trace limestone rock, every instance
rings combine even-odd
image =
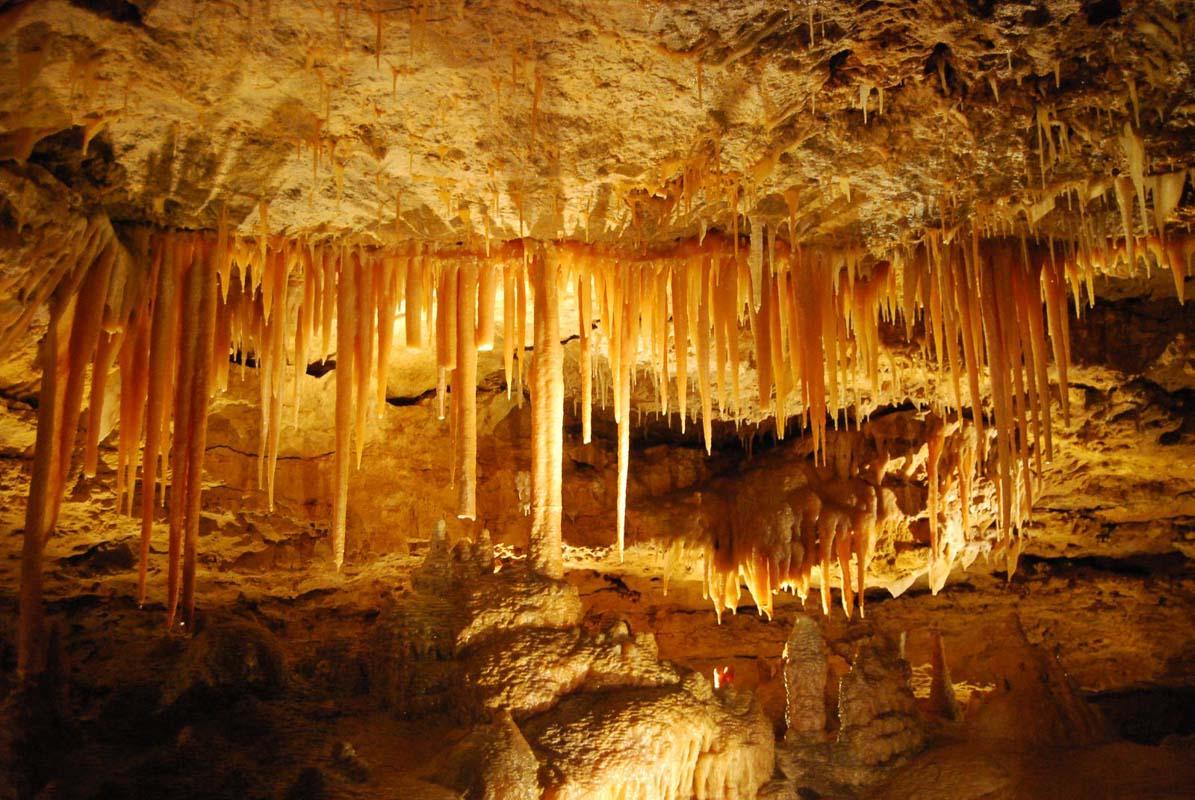
[[[840,681],[838,701],[838,744],[845,747],[846,757],[856,763],[872,766],[879,765],[915,751],[924,744],[925,734],[910,686],[911,670],[892,641],[882,635],[864,639],[858,646],[850,670]]]
[[[787,701],[785,715],[786,739],[820,739],[824,734],[826,726],[825,690],[826,686],[828,652],[817,620],[805,614],[795,615],[792,631],[786,643],[783,656],[784,683]]]
[[[1109,732],[1103,716],[1081,696],[1057,660],[1041,648],[1028,642],[1019,618],[1009,614],[994,630],[988,655],[997,673],[1004,676],[993,691],[986,695],[972,713],[971,730],[976,738],[1012,742],[1020,748],[1093,744],[1108,739]]]
[[[162,704],[168,705],[184,697],[216,695],[269,697],[275,695],[285,686],[287,679],[286,667],[282,650],[275,636],[266,628],[245,620],[229,619],[212,621],[189,642],[182,657],[163,687]]]
[[[459,792],[467,800],[538,800],[540,793],[538,782],[539,761],[509,713],[499,711],[491,723],[474,728],[452,751],[437,780]]]
[[[545,793],[558,800],[577,800],[619,790],[629,799],[698,797],[712,800],[751,797],[772,775],[774,742],[771,727],[752,695],[731,690],[715,692],[705,677],[690,673],[679,685],[597,694],[579,694],[565,699],[552,710],[527,721],[523,727],[532,746],[544,755]]]
[[[673,665],[660,661],[652,634],[632,636],[625,625],[617,625],[595,636],[575,628],[562,630],[539,628],[521,630],[491,638],[463,656],[465,681],[482,706],[491,709],[507,709],[519,719],[546,710],[562,697],[575,691],[596,691],[626,687],[671,685],[680,681],[680,674]]]

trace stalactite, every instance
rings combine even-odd
[[[542,574],[557,578],[563,577],[561,525],[562,513],[563,413],[564,396],[563,361],[559,324],[559,267],[555,253],[546,254],[541,248],[531,256],[531,276],[534,283],[534,317],[533,322],[534,352],[532,368],[532,525],[529,551],[532,565]]]
[[[379,288],[377,294],[377,361],[375,381],[376,387],[376,413],[380,418],[386,406],[387,392],[387,382],[393,345],[395,320],[401,291],[405,288],[402,284],[405,272],[396,255],[385,255],[377,260],[375,267],[375,282]]]
[[[495,331],[495,309],[498,280],[499,266],[488,259],[481,262],[479,267],[478,284],[476,339],[476,349],[483,352],[492,351],[494,347]]]
[[[677,405],[680,422],[680,432],[684,435],[687,416],[689,328],[688,321],[689,302],[688,298],[689,266],[686,262],[678,262],[670,266],[673,337],[676,365],[676,381]]]
[[[183,623],[189,630],[194,628],[194,605],[198,535],[201,501],[202,473],[210,392],[210,369],[216,310],[216,279],[212,253],[203,253],[193,263],[187,285],[188,305],[195,308],[193,335],[184,345],[195,350],[187,380],[180,384],[178,391],[190,393],[189,413],[183,426],[184,442],[179,448],[185,455],[185,480],[180,483],[177,470],[172,506],[182,508],[181,519],[184,543],[181,605],[183,610]],[[174,597],[171,593],[170,620],[174,615]]]
[[[143,454],[141,527],[138,590],[138,602],[142,605],[145,601],[147,567],[154,513],[153,500],[162,436],[167,410],[171,353],[174,343],[173,331],[177,319],[176,290],[180,268],[181,246],[170,238],[163,237],[156,246],[163,248],[157,283],[153,293],[154,303],[147,374],[149,379],[145,418],[146,440]]]
[[[147,299],[134,313],[129,329],[123,341],[118,361],[121,378],[116,498],[117,510],[132,514],[133,487],[136,477],[140,441],[148,390],[148,366],[150,323],[152,308]],[[150,285],[156,285],[156,268],[148,280]]]
[[[463,519],[476,520],[477,432],[476,408],[477,358],[478,280],[477,267],[471,260],[465,260],[457,271],[458,282],[456,312],[457,343],[456,366],[453,381],[454,407],[456,411],[455,424],[458,440],[455,471],[458,484],[457,516]]]
[[[406,312],[405,321],[406,347],[411,348],[420,348],[424,346],[422,321],[425,286],[425,275],[424,262],[422,256],[413,256],[407,260],[407,271],[405,301]]]
[[[582,444],[589,444],[592,440],[592,391],[593,371],[591,350],[592,326],[592,277],[587,263],[582,262],[577,274],[577,286],[576,295],[578,307],[580,384],[581,404]],[[683,429],[683,404],[682,406],[682,433]]]
[[[337,344],[336,367],[335,446],[333,487],[334,491],[331,541],[334,565],[339,570],[344,563],[349,473],[354,415],[354,378],[357,326],[355,320],[356,301],[354,270],[346,249],[342,249],[336,258],[336,324]]]
[[[930,534],[930,562],[940,557],[941,552],[939,526],[940,522],[941,500],[939,467],[945,441],[945,429],[941,421],[935,418],[929,429],[927,440],[927,455],[926,468],[928,491],[928,502],[927,506]]]
[[[709,336],[711,323],[708,301],[708,287],[711,279],[710,272],[710,261],[708,257],[698,256],[687,262],[688,284],[687,291],[690,299],[689,318],[696,320],[696,329],[694,339],[697,364],[699,398],[701,407],[703,440],[707,455],[712,453],[712,425],[713,417],[710,378],[710,349]]]
[[[43,667],[44,613],[42,602],[42,557],[48,536],[56,521],[57,500],[54,486],[58,472],[60,432],[63,421],[64,387],[59,386],[67,379],[70,367],[68,345],[70,330],[70,316],[77,301],[72,292],[62,291],[50,297],[48,327],[39,351],[42,373],[38,402],[38,421],[29,493],[25,513],[19,601],[18,676],[27,677],[40,673]]]
[[[303,378],[306,373],[310,337],[312,329],[311,316],[314,305],[314,270],[312,250],[304,244],[300,246],[300,254],[302,281],[301,296],[296,308],[295,346],[291,395],[292,415],[292,425],[298,428]]]
[[[354,406],[355,413],[354,430],[355,466],[359,469],[362,461],[366,436],[366,425],[369,414],[369,405],[373,398],[372,383],[374,368],[374,346],[376,339],[376,317],[377,305],[373,275],[372,260],[358,248],[354,248],[350,255],[354,271],[355,320],[357,327],[355,339],[354,366],[355,389]],[[448,322],[453,332],[450,338],[450,346],[455,346],[455,317]]]
[[[116,332],[105,331],[100,336],[93,370],[88,409],[88,415],[83,463],[83,473],[88,477],[95,477],[98,464],[99,443],[103,422],[107,381],[119,348],[120,340]]]
[[[515,283],[518,272],[514,264],[507,266],[503,273],[503,356],[504,374],[507,398],[511,398],[514,383],[515,353],[517,293]]]
[[[195,395],[192,391],[192,383],[200,368],[198,364],[200,315],[202,288],[202,257],[195,258],[194,247],[186,246],[186,253],[178,266],[182,282],[180,318],[182,328],[179,342],[178,377],[174,386],[173,418],[176,429],[176,444],[171,453],[172,501],[168,510],[169,528],[167,567],[168,572],[167,593],[167,625],[172,628],[177,612],[184,568],[183,552],[187,530],[186,501],[190,476],[190,449]],[[193,577],[193,566],[186,571]]]
[[[68,372],[63,392],[60,440],[57,450],[59,456],[58,475],[50,488],[60,497],[67,480],[72,450],[76,439],[84,389],[85,367],[91,362],[99,341],[106,302],[109,281],[116,258],[117,245],[114,239],[108,243],[94,263],[89,266],[79,289],[81,297],[97,299],[91,302],[77,303],[68,344]]]
[[[71,376],[83,371],[92,355],[85,345],[94,335],[87,330],[91,320],[102,314],[105,291],[95,303],[78,303],[81,284],[106,286],[112,267],[114,240],[111,230],[89,224],[85,244],[77,249],[46,296],[49,304],[49,321],[38,355],[42,371],[38,403],[38,420],[22,543],[19,602],[17,675],[28,680],[42,671],[45,658],[42,558],[48,537],[55,526],[63,495],[65,476],[75,438],[64,435],[67,428],[75,430],[79,409],[71,413],[68,386],[82,380]],[[109,253],[97,258],[96,250]]]
[[[528,274],[527,255],[525,252],[522,261],[514,265],[515,276],[514,280],[516,300],[515,306],[514,347],[514,355],[516,360],[513,391],[516,398],[517,404],[521,409],[523,402],[523,391],[525,376],[527,371],[526,332],[527,300],[527,282]]]

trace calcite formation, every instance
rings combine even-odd
[[[529,742],[549,777],[545,789],[554,796],[749,797],[772,773],[773,739],[769,724],[750,692],[712,690],[709,679],[660,661],[652,634],[635,635],[621,621],[595,633],[584,629],[576,589],[533,572],[486,569],[488,543],[468,544],[450,552],[440,532],[414,576],[414,596],[385,611],[373,644],[371,673],[398,713],[408,715],[447,710],[468,719],[495,713],[497,721],[454,759],[477,758],[468,752],[496,738],[506,742],[498,759],[516,758]],[[465,784],[494,767],[491,761],[489,766],[462,773],[459,765],[447,769],[450,785]],[[493,796],[501,774],[494,772],[478,796]],[[651,742],[650,767],[644,770],[644,742]]]
[[[1195,278],[1194,12],[1182,1],[884,2],[600,2],[43,0],[0,7],[0,521],[13,530],[0,593],[0,717],[21,722],[11,744],[21,796],[170,794],[136,765],[203,761],[215,713],[311,720],[312,733],[232,758],[213,792],[298,798],[333,793],[494,797],[730,797],[921,793],[917,768],[966,772],[942,741],[985,747],[1036,775],[1027,745],[1108,754],[1110,730],[1040,644],[1060,631],[1091,692],[1190,680],[1186,625],[1195,471],[1189,281]],[[92,671],[97,660],[133,682],[128,713],[178,752],[101,768],[84,759],[74,786],[58,764],[77,710],[89,752],[129,688]],[[1057,573],[1075,584],[1026,625],[997,611]],[[962,615],[1010,647],[1000,658],[959,633]],[[299,764],[301,772],[254,784],[239,764]],[[1109,635],[1128,584],[1135,624]],[[97,646],[91,607],[119,639]],[[704,603],[690,623],[689,635],[657,634]],[[1076,607],[1101,636],[1075,635]],[[1024,788],[982,781],[976,796]],[[877,589],[918,610],[906,619]]]

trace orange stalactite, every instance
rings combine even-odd
[[[179,602],[184,567],[183,556],[187,526],[187,499],[190,476],[190,450],[193,443],[192,426],[195,409],[193,383],[201,368],[197,362],[200,351],[199,335],[202,295],[203,257],[194,258],[194,248],[188,248],[188,255],[179,265],[182,282],[180,319],[181,325],[178,360],[178,378],[174,385],[173,417],[176,443],[171,452],[172,500],[168,512],[169,521],[167,603],[167,627],[173,627]]]
[[[636,271],[626,273],[624,288],[621,293],[621,329],[618,335],[620,355],[617,387],[619,415],[618,420],[618,457],[616,523],[617,544],[620,562],[624,554],[627,498],[627,486],[629,470],[631,413],[630,402],[638,352],[641,288],[640,274]]]
[[[342,248],[333,261],[336,266],[335,280],[337,349],[336,360],[335,449],[333,485],[334,489],[331,543],[335,568],[340,569],[344,563],[348,492],[354,413],[354,376],[357,327],[355,319],[356,303],[354,270],[347,249]]]
[[[711,322],[710,315],[710,303],[704,302],[711,279],[711,267],[709,257],[698,257],[696,261],[690,260],[688,266],[690,282],[696,284],[696,291],[692,292],[697,309],[696,352],[703,430],[703,438],[708,456],[712,451],[712,423],[713,419],[709,356],[710,343],[709,338]]]
[[[379,287],[377,298],[377,317],[378,321],[376,383],[376,413],[380,418],[386,406],[387,380],[393,344],[395,320],[399,299],[399,283],[402,267],[397,256],[387,255],[378,259],[375,266],[375,281]]]
[[[436,341],[437,367],[442,370],[451,370],[456,368],[456,325],[457,283],[456,266],[450,262],[442,262],[438,265],[437,274],[436,297]]]
[[[64,431],[77,425],[78,408],[74,411],[75,422],[70,421],[68,389],[74,372],[82,373],[92,355],[84,345],[94,336],[87,330],[90,320],[103,315],[103,300],[90,304],[78,303],[81,286],[102,283],[106,287],[115,253],[97,256],[95,250],[107,251],[116,245],[111,230],[89,225],[89,235],[85,244],[75,252],[76,260],[63,271],[57,284],[48,292],[49,322],[38,354],[42,372],[38,403],[38,421],[22,544],[18,631],[17,674],[20,679],[28,680],[39,674],[45,665],[45,645],[42,560],[48,537],[56,524],[64,490],[64,480],[74,443],[73,433],[69,440]]]
[[[592,392],[593,371],[591,350],[592,346],[592,278],[589,265],[583,261],[578,271],[576,295],[578,307],[578,320],[580,344],[579,353],[581,404],[582,444],[589,444],[592,439]]]
[[[687,418],[689,326],[688,321],[689,303],[688,299],[689,269],[688,262],[674,262],[670,265],[673,341],[676,364],[676,382],[677,406],[680,419],[680,430],[684,435]]]
[[[153,525],[155,480],[168,406],[170,388],[169,371],[172,366],[173,333],[177,316],[176,297],[179,274],[180,247],[170,238],[160,237],[155,243],[155,247],[161,248],[161,263],[154,292],[153,316],[150,334],[148,368],[148,391],[145,415],[146,438],[143,456],[141,526],[138,589],[138,602],[142,605],[145,601],[147,567]]]
[[[375,366],[374,359],[374,347],[376,339],[376,303],[373,265],[369,257],[358,248],[354,248],[350,256],[354,271],[355,293],[355,320],[357,327],[355,340],[354,363],[355,392],[354,401],[355,416],[354,427],[355,467],[359,469],[363,458],[369,407],[372,400],[371,383]]]
[[[484,259],[478,266],[478,274],[476,328],[476,350],[484,352],[492,351],[494,347],[495,331],[495,308],[500,265]]]
[[[516,310],[517,299],[515,284],[517,269],[514,264],[507,264],[503,271],[503,359],[506,394],[509,399],[513,391],[515,362]]]
[[[26,507],[22,553],[17,672],[19,677],[28,678],[41,672],[44,665],[44,626],[42,557],[48,536],[56,521],[57,499],[54,494],[60,454],[58,450],[63,416],[64,384],[70,369],[68,344],[70,332],[70,318],[76,299],[72,292],[64,292],[51,296],[47,331],[39,351],[42,373],[38,407],[38,423],[29,493]]]
[[[192,266],[187,286],[188,295],[197,294],[196,315],[193,325],[191,341],[184,346],[195,348],[193,367],[185,386],[179,388],[190,393],[189,414],[185,424],[185,481],[179,489],[178,483],[171,503],[183,506],[181,517],[183,536],[182,596],[183,622],[188,630],[195,629],[194,605],[203,466],[209,401],[211,396],[211,352],[214,345],[215,318],[217,299],[215,266],[210,251],[200,255]],[[173,618],[173,595],[171,595],[171,618]]]
[[[411,348],[420,348],[424,347],[423,322],[424,293],[426,289],[423,259],[421,255],[411,255],[407,260],[407,272],[405,288],[405,327],[406,347]]]
[[[526,255],[523,260],[514,265],[515,276],[514,280],[516,296],[515,311],[514,342],[514,353],[517,360],[514,378],[514,392],[518,406],[522,408],[524,381],[527,369],[526,335],[527,291],[526,285],[527,275]]]

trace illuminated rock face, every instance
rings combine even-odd
[[[822,738],[826,728],[825,692],[828,669],[828,652],[816,621],[810,617],[801,615],[796,617],[792,632],[784,649],[784,681],[786,697],[785,721],[786,725],[786,739],[809,738],[816,741]]]
[[[389,693],[393,710],[404,716],[450,711],[466,720],[497,713],[496,727],[474,733],[480,744],[465,743],[457,758],[481,762],[472,766],[454,764],[443,779],[452,785],[492,784],[486,771],[528,749],[519,732],[521,726],[549,778],[543,789],[553,796],[582,798],[626,793],[642,798],[703,797],[749,797],[772,775],[774,742],[771,726],[750,692],[713,691],[707,678],[660,661],[652,634],[635,635],[620,621],[597,633],[581,628],[580,604],[574,588],[520,569],[478,572],[467,545],[450,554],[438,538],[414,576],[415,596],[386,609],[377,624],[371,660],[372,679]],[[487,759],[473,749],[496,749]]]
[[[1071,748],[1101,792],[1109,776],[1173,775],[1175,796],[1192,793],[1178,752],[1126,751],[1078,691],[1184,690],[1194,685],[1191,518],[1195,517],[1194,310],[1184,302],[1195,265],[1191,70],[1195,18],[1182,3],[775,4],[759,0],[654,4],[109,2],[50,0],[0,9],[0,532],[0,627],[0,778],[23,796],[170,796],[195,787],[236,796],[376,795],[510,797],[793,797],[797,791],[888,796],[1057,796],[1030,747]],[[239,739],[239,719],[271,731],[268,746]]]

